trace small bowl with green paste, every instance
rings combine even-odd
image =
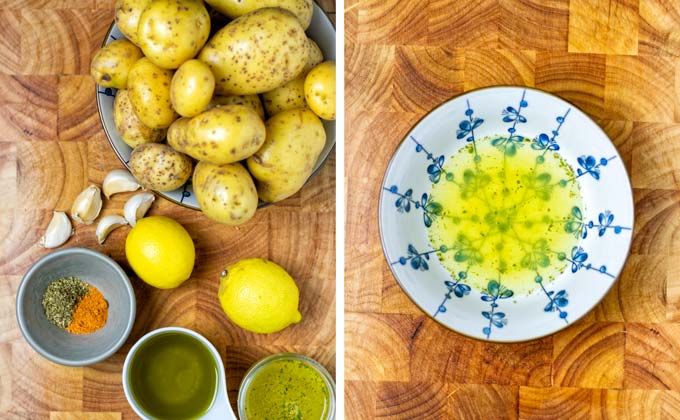
[[[112,355],[124,344],[130,333],[135,319],[136,303],[133,289],[126,274],[116,262],[104,254],[85,248],[74,247],[55,251],[44,256],[32,265],[22,279],[16,298],[16,316],[23,336],[35,351],[52,362],[68,366],[87,366],[104,360]]]
[[[323,366],[314,360],[302,355],[291,353],[284,353],[270,356],[259,361],[248,370],[241,384],[238,397],[238,412],[241,420],[252,420],[270,418],[275,418],[283,420],[305,419],[322,420],[330,420],[335,418],[335,388],[333,378]]]

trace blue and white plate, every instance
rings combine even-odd
[[[116,89],[108,88],[96,85],[97,95],[97,105],[102,125],[111,146],[122,163],[129,169],[129,161],[132,150],[122,139],[116,130],[113,118],[113,102],[115,97]],[[310,25],[306,32],[309,37],[315,41],[323,52],[325,60],[335,60],[335,28],[325,12],[315,2],[313,17]],[[197,210],[199,210],[190,179],[184,186],[176,190],[167,192],[158,192],[158,194],[175,203]],[[323,165],[335,144],[335,121],[322,120],[326,133],[326,143],[316,163],[312,174],[309,179],[313,178]],[[114,21],[109,29],[104,41],[103,45],[124,37]],[[269,204],[260,201],[260,208]]]
[[[622,270],[630,248],[634,218],[634,208],[631,186],[623,161],[607,135],[583,112],[562,99],[542,91],[521,87],[493,87],[469,92],[442,104],[421,120],[408,134],[393,156],[384,177],[379,204],[379,227],[384,253],[395,278],[406,293],[422,310],[446,327],[473,338],[499,342],[517,342],[541,337],[561,330],[585,315],[605,296]],[[446,165],[461,148],[480,147],[485,140],[498,149],[500,154],[512,155],[520,147],[535,153],[538,162],[548,153],[564,162],[565,179],[550,185],[574,185],[580,189],[581,205],[572,207],[566,214],[554,215],[554,225],[573,236],[573,242],[565,249],[551,249],[540,255],[525,254],[517,264],[532,263],[537,275],[528,279],[529,289],[520,291],[504,285],[500,275],[487,278],[472,278],[467,270],[447,270],[441,259],[455,254],[456,259],[474,265],[475,250],[464,247],[470,245],[433,243],[431,230],[440,217],[454,217],[467,213],[463,202],[444,204],[433,201],[432,191],[439,183],[458,182]],[[542,259],[560,265],[552,279],[542,277]],[[553,194],[562,191],[556,187]]]

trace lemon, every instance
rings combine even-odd
[[[126,240],[125,248],[127,260],[137,275],[144,281],[152,286],[162,289],[168,289],[177,287],[191,276],[195,259],[195,250],[193,242],[189,234],[180,223],[170,218],[162,216],[152,216],[140,219],[129,233]]]
[[[299,291],[292,277],[280,266],[268,260],[254,258],[242,260],[226,268],[220,279],[220,285],[218,294],[223,310],[232,321],[244,329],[258,333],[271,333],[279,331],[301,320],[301,315],[298,310],[299,296]]]

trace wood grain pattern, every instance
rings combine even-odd
[[[15,297],[23,274],[37,259],[49,252],[37,245],[55,210],[69,210],[75,197],[89,183],[101,184],[108,171],[122,167],[104,135],[97,112],[94,85],[88,74],[91,56],[100,45],[113,18],[113,0],[88,0],[77,2],[58,0],[0,1],[0,225],[0,418],[16,420],[124,420],[137,418],[125,399],[121,382],[122,364],[131,346],[149,330],[166,326],[190,327],[206,336],[216,347],[225,361],[229,396],[235,405],[240,382],[247,369],[257,360],[269,354],[292,351],[313,357],[335,374],[335,162],[333,154],[324,167],[301,192],[279,204],[260,210],[248,224],[233,229],[210,221],[198,213],[157,197],[148,215],[167,215],[179,221],[193,237],[197,253],[193,276],[178,289],[161,290],[148,286],[134,275],[125,259],[124,242],[129,228],[116,229],[102,246],[95,239],[95,225],[75,225],[76,233],[65,246],[83,246],[103,252],[117,261],[130,276],[137,299],[137,316],[133,331],[121,349],[107,360],[89,367],[71,368],[51,364],[32,350],[22,337],[15,316]],[[269,258],[290,271],[300,289],[302,322],[276,334],[261,335],[243,331],[225,316],[217,298],[219,273],[229,264],[248,257]],[[105,201],[102,214],[121,214],[128,194],[119,194]],[[334,17],[334,0],[323,0],[319,3]]]
[[[678,327],[680,320],[680,131],[680,3],[673,0],[429,0],[410,2],[351,0],[346,6],[346,216],[345,275],[347,419],[493,418],[512,419],[680,419],[680,396]],[[503,84],[534,86],[560,96],[589,114],[613,140],[629,173],[634,190],[635,218],[631,255],[618,281],[600,304],[581,320],[558,334],[526,343],[507,345],[487,344],[453,333],[430,319],[408,298],[396,282],[382,253],[377,223],[377,207],[381,182],[388,162],[412,125],[439,103],[470,89]]]

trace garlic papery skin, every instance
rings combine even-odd
[[[101,210],[102,206],[101,189],[93,183],[80,193],[75,200],[72,206],[71,215],[73,219],[80,223],[87,224],[91,224],[98,216]]]
[[[45,233],[41,238],[39,244],[45,248],[55,248],[62,245],[74,234],[74,230],[70,221],[66,213],[59,211],[55,211]]]
[[[105,215],[99,222],[96,229],[96,236],[99,244],[103,244],[107,237],[113,230],[117,228],[128,224],[127,220],[123,217],[119,215]]]
[[[115,169],[108,173],[105,178],[102,185],[102,189],[105,196],[108,199],[114,194],[122,192],[130,192],[135,191],[141,187],[141,186],[132,174],[126,170],[122,169]]]
[[[124,206],[124,212],[125,218],[132,228],[136,225],[137,220],[143,218],[155,199],[154,193],[144,192],[135,195],[128,200]]]

